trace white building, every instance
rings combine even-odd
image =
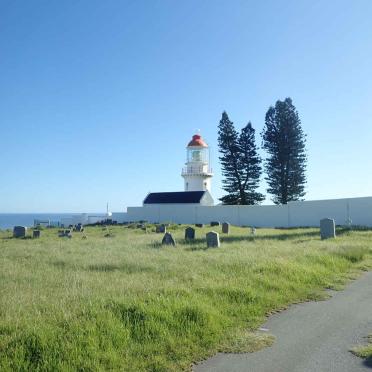
[[[180,206],[181,208],[185,206],[214,206],[214,201],[210,193],[211,187],[211,179],[213,175],[209,165],[209,147],[199,134],[195,134],[192,139],[188,144],[186,148],[186,165],[182,170],[181,174],[184,179],[184,191],[170,192],[162,192],[148,193],[142,205],[147,208],[152,207],[164,208],[166,206],[170,206],[173,208]]]
[[[211,179],[213,175],[210,165],[210,156],[209,147],[199,134],[193,136],[186,149],[187,153],[187,160],[185,166],[182,170],[182,176],[184,179],[184,191],[211,191]]]

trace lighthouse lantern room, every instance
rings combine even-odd
[[[199,134],[193,136],[186,149],[187,155],[186,167],[183,168],[182,172],[182,176],[184,179],[184,191],[211,191],[211,179],[213,174],[209,164],[209,147]]]

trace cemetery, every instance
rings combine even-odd
[[[372,47],[372,0],[348,1],[69,1],[4,1],[0,2],[1,100],[0,109],[2,177],[0,188],[0,372],[98,372],[103,371],[148,372],[372,372],[372,173],[368,171],[372,134]]]
[[[372,236],[372,197],[316,201],[296,201],[278,205],[215,205],[211,192],[212,171],[208,162],[209,148],[200,135],[194,135],[187,147],[187,163],[182,172],[184,191],[148,193],[141,207],[129,207],[126,212],[98,215],[76,215],[53,224],[48,221],[35,221],[34,227],[14,226],[13,231],[0,231],[0,270],[3,285],[0,306],[0,333],[3,337],[0,343],[0,370],[114,370],[147,371],[190,370],[193,364],[218,352],[251,352],[272,344],[274,337],[256,331],[270,313],[284,309],[292,303],[326,298],[325,288],[339,289],[362,271],[372,267],[372,250],[370,243]]]
[[[324,288],[339,289],[361,270],[372,267],[371,230],[335,226],[333,219],[319,222],[316,228],[273,229],[236,226],[227,220],[197,226],[172,224],[156,225],[145,222],[112,226],[108,228],[85,226],[83,233],[78,225],[62,230],[57,228],[15,229],[16,237],[9,231],[0,231],[0,270],[2,277],[2,299],[0,303],[0,327],[2,338],[0,345],[0,370],[22,369],[27,370],[126,370],[126,366],[131,366],[130,370],[143,371],[190,370],[192,364],[220,351],[244,352],[257,350],[274,342],[271,335],[257,334],[257,329],[269,313],[285,308],[293,302],[321,299],[327,296]]]

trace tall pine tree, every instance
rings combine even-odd
[[[264,196],[256,191],[261,173],[260,158],[257,153],[254,136],[255,132],[250,122],[246,127],[242,129],[240,136],[234,126],[233,122],[231,122],[226,112],[223,112],[218,128],[218,142],[221,155],[220,159],[222,167],[222,173],[224,177],[222,181],[224,189],[228,194],[219,199],[225,204],[257,204],[263,200]]]
[[[241,200],[241,204],[250,204],[248,205],[258,204],[265,199],[264,195],[255,190],[259,187],[260,177],[262,172],[261,159],[257,152],[257,147],[255,141],[255,131],[250,121],[241,131],[239,139],[239,145],[241,157],[241,167],[243,171],[243,185],[242,189],[244,190]]]
[[[305,174],[307,158],[305,150],[306,136],[303,132],[298,113],[290,98],[287,98],[283,101],[277,101],[274,107],[270,107],[266,113],[264,129],[262,133],[263,147],[268,153],[268,157],[265,162],[266,179],[268,186],[267,192],[273,195],[272,201],[276,204],[285,204],[290,201],[301,200],[305,194],[306,175]]]

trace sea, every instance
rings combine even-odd
[[[39,213],[17,214],[19,213],[10,214],[0,213],[0,229],[11,229],[15,226],[25,226],[30,227],[34,225],[34,219],[43,220],[49,220],[52,222],[59,222],[62,218],[69,217],[76,215],[79,215],[79,213],[60,213],[62,214],[54,213]]]

